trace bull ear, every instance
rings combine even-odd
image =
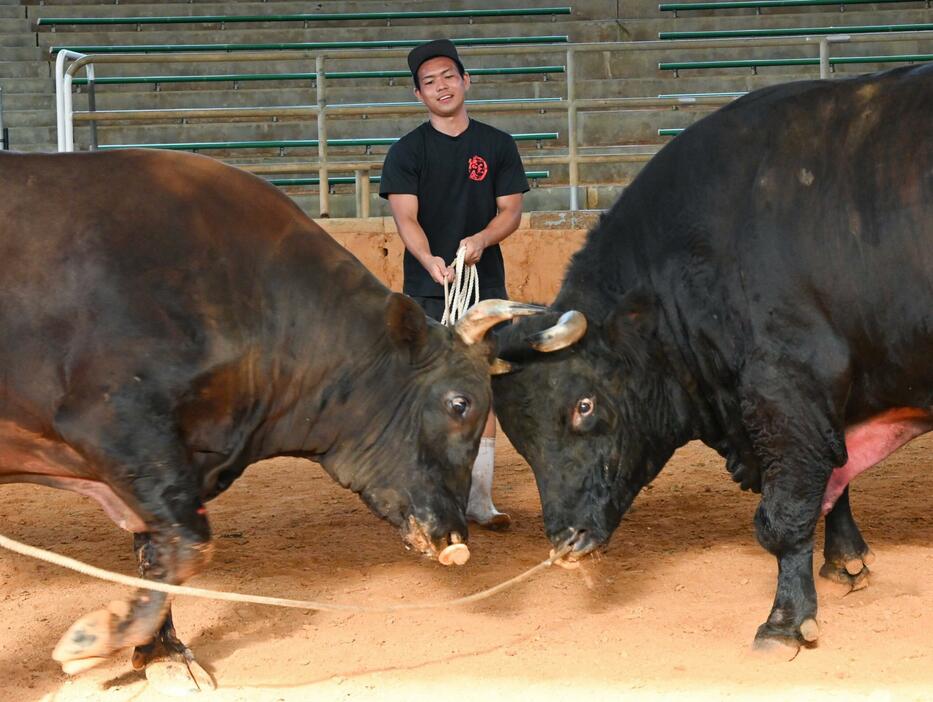
[[[639,340],[645,340],[654,335],[657,326],[658,306],[658,299],[653,293],[639,289],[635,289],[626,293],[619,304],[607,317],[603,324],[604,335],[612,348],[624,353],[632,350],[633,343],[636,347]]]
[[[490,362],[489,371],[490,375],[500,375],[507,374],[513,371],[513,365],[507,361],[497,357]]]
[[[428,326],[424,311],[408,296],[393,292],[387,297],[385,307],[385,319],[387,334],[394,345],[401,349],[409,349],[412,361],[424,347],[428,337]]]

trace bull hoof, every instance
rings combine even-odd
[[[815,618],[809,617],[802,621],[795,630],[767,622],[760,626],[756,634],[754,646],[756,651],[779,659],[788,660],[795,658],[802,646],[809,647],[814,646],[819,637],[819,628]]]
[[[838,583],[848,588],[847,592],[857,591],[866,588],[869,584],[870,570],[862,559],[848,561],[844,564],[832,563],[828,561],[822,565],[819,572],[820,576],[832,582]]]
[[[176,636],[174,628],[169,622],[150,643],[135,647],[132,658],[132,664],[135,670],[145,669],[146,678],[154,688],[161,693],[174,696],[182,696],[216,689],[216,685],[212,677],[196,660],[190,649]]]
[[[62,671],[67,675],[76,675],[86,671],[108,660],[108,658],[102,657],[91,657],[87,658],[61,662]]]
[[[150,662],[145,669],[146,678],[155,690],[162,694],[178,697],[215,690],[216,686],[211,675],[192,658],[190,660],[162,659]]]
[[[492,510],[491,512],[483,515],[477,515],[470,513],[467,515],[469,519],[485,529],[495,531],[501,531],[509,529],[512,522],[511,517],[507,514]]]
[[[783,637],[779,639],[770,637],[760,637],[756,636],[751,652],[754,658],[768,662],[779,663],[792,661],[798,655],[800,648],[800,644],[794,639],[787,637]]]
[[[102,609],[83,616],[72,625],[59,641],[52,653],[53,659],[62,664],[63,671],[68,674],[76,674],[97,665],[113,652],[112,638],[115,616],[110,610]]]

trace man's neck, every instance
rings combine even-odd
[[[429,121],[434,129],[448,136],[455,137],[463,133],[469,127],[469,118],[465,109],[454,115],[447,117],[429,113]]]

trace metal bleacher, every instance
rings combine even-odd
[[[146,62],[97,67],[92,86],[83,74],[74,80],[76,109],[84,107],[92,89],[95,110],[148,109],[152,121],[97,121],[92,131],[100,149],[119,148],[126,144],[205,151],[230,162],[271,175],[277,166],[293,178],[274,178],[313,211],[313,194],[320,179],[314,171],[315,152],[321,145],[314,119],[189,119],[180,131],[178,123],[159,119],[158,109],[314,105],[319,77],[315,67],[315,55],[357,51],[355,58],[328,59],[328,104],[345,105],[352,94],[356,105],[411,105],[411,85],[403,55],[388,62],[383,54],[369,62],[360,52],[378,48],[408,48],[438,35],[452,37],[459,47],[501,47],[501,61],[483,57],[469,66],[474,83],[470,103],[488,107],[513,91],[514,99],[545,102],[560,97],[552,82],[566,70],[561,62],[528,61],[509,50],[516,46],[566,44],[571,37],[560,32],[565,20],[573,21],[571,8],[550,6],[445,10],[409,10],[400,2],[398,11],[371,11],[372,3],[359,2],[338,13],[291,12],[297,3],[238,3],[225,4],[223,14],[208,11],[207,5],[160,7],[158,13],[141,12],[131,5],[108,6],[106,14],[87,8],[42,6],[35,24],[37,43],[52,56],[64,49],[84,54],[157,55],[171,60],[179,54],[228,52],[232,56],[221,65],[193,60],[183,63]],[[393,138],[386,135],[410,129],[424,118],[422,113],[408,117],[374,115],[361,119],[332,122],[326,140],[331,160],[376,168]],[[512,127],[523,120],[512,119],[500,124],[536,152],[559,140],[561,123],[552,118],[542,131],[538,119],[530,131]],[[576,36],[583,39],[613,38],[607,21],[581,30]],[[257,52],[283,52],[282,60],[248,63]],[[327,177],[332,186],[360,181],[358,175]],[[79,127],[76,148],[88,148],[90,135]],[[549,177],[549,169],[529,168],[532,181]],[[334,190],[335,213],[341,213],[341,188]],[[308,197],[292,189],[307,185]],[[97,41],[106,29],[107,42]],[[297,173],[303,162],[308,173]]]
[[[697,49],[672,51],[657,63],[658,71],[671,75],[682,84],[680,95],[689,90],[693,96],[720,94],[728,90],[740,95],[748,89],[800,77],[817,77],[811,72],[816,67],[822,77],[875,71],[906,63],[933,61],[933,17],[928,0],[884,0],[878,3],[866,0],[722,0],[710,2],[686,2],[660,3],[659,12],[673,14],[671,21],[656,34],[661,41],[697,42]],[[677,136],[692,118],[658,128],[658,136]],[[716,40],[746,40],[750,43],[743,49],[716,50]],[[776,39],[789,41],[794,38],[802,40],[798,46],[766,43]],[[886,36],[888,41],[874,43],[866,40]]]
[[[763,85],[820,75],[820,39],[828,43],[824,67],[841,75],[933,58],[933,20],[928,0],[778,0],[657,3],[650,0],[583,0],[568,7],[530,0],[505,9],[490,0],[477,0],[454,10],[427,9],[421,0],[348,0],[335,12],[314,12],[297,0],[167,0],[25,0],[17,5],[0,4],[0,99],[14,149],[54,150],[58,133],[53,83],[54,57],[62,49],[92,56],[93,81],[84,65],[72,75],[74,149],[142,146],[203,151],[266,176],[283,187],[313,215],[318,214],[321,176],[326,176],[332,216],[360,213],[359,188],[378,179],[378,168],[391,141],[423,121],[424,109],[414,101],[404,57],[409,46],[437,36],[455,37],[471,76],[470,113],[513,134],[536,185],[526,199],[528,210],[607,206],[658,148],[715,106]],[[366,210],[385,215],[384,203],[370,193]]]

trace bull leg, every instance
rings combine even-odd
[[[868,585],[869,565],[875,557],[864,540],[852,516],[849,501],[849,491],[847,486],[832,509],[826,516],[825,524],[824,563],[819,572],[822,577],[849,586],[850,590],[862,589]]]
[[[786,345],[779,345],[783,354],[774,358],[765,353],[746,366],[742,379],[741,404],[743,424],[762,467],[761,477],[762,497],[755,516],[756,534],[760,544],[778,560],[778,576],[774,602],[766,622],[758,628],[755,639],[756,648],[773,648],[774,644],[787,645],[796,652],[801,645],[813,645],[818,638],[817,597],[813,572],[813,536],[822,511],[824,495],[834,467],[845,464],[847,458],[844,424],[838,417],[850,387],[847,347],[842,341],[833,346],[833,330],[821,328],[819,320],[811,320],[818,323],[814,328],[825,341],[818,349],[797,348],[801,358],[797,361],[786,353]]]
[[[146,577],[158,582],[180,584],[202,569],[210,554],[210,532],[200,495],[200,477],[189,462],[170,416],[157,410],[168,405],[161,398],[138,394],[143,384],[140,380],[104,396],[98,391],[82,395],[75,388],[70,401],[56,416],[56,430],[70,445],[80,451],[146,525],[148,530]],[[52,655],[67,673],[75,673],[92,667],[120,649],[149,644],[162,626],[170,609],[170,599],[165,593],[140,588],[129,600],[112,602],[110,606],[79,619],[60,640]]]
[[[136,591],[132,598],[126,601],[114,601],[106,608],[84,616],[72,625],[59,642],[53,653],[53,658],[61,663],[64,671],[70,674],[80,672],[96,665],[122,648],[147,644],[152,640],[166,619],[170,606],[169,597],[164,593],[141,589]],[[147,573],[148,577],[161,582],[179,584],[199,570],[207,558],[207,540],[194,541],[184,535],[170,532],[164,535],[152,535],[152,547],[157,555]]]
[[[820,502],[830,470],[829,466],[817,476],[805,469],[792,466],[776,468],[776,474],[764,480],[761,501],[755,517],[757,537],[762,546],[778,559],[778,582],[772,610],[766,622],[759,627],[756,636],[756,647],[766,647],[770,644],[779,643],[798,649],[800,644],[813,644],[818,637],[819,632],[816,620],[817,598],[812,568],[814,530],[820,515]]]
[[[170,605],[165,619],[155,637],[149,642],[135,647],[132,658],[132,664],[135,670],[145,669],[147,678],[161,692],[176,695],[216,689],[216,685],[210,675],[200,665],[189,648],[176,635]],[[139,572],[142,577],[148,577],[157,556],[149,534],[135,534],[134,539],[134,549],[137,555]]]

